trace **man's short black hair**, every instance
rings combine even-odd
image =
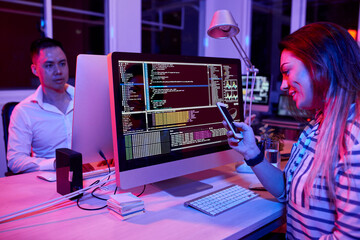
[[[30,49],[31,55],[31,59],[32,59],[39,54],[40,50],[43,49],[53,47],[57,47],[61,48],[62,51],[65,52],[61,42],[58,41],[54,39],[48,38],[44,37],[46,38],[41,38],[32,42]]]

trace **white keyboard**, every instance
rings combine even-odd
[[[99,177],[107,175],[109,173],[109,169],[107,168],[102,168],[104,169],[92,170],[94,171],[84,172],[83,175],[83,180],[85,180],[91,178]],[[45,172],[41,172],[36,176],[39,178],[47,181],[52,182],[56,181],[56,172],[52,171],[52,172],[43,171]],[[110,172],[115,170],[115,167],[111,167],[110,170]]]
[[[241,204],[260,195],[250,190],[237,185],[231,185],[224,188],[202,196],[189,201],[185,202],[185,206],[192,207],[208,215],[215,216],[221,213]]]
[[[87,179],[91,178],[104,176],[109,173],[109,168],[102,168],[104,169],[92,170],[94,171],[84,172],[83,174],[83,178],[84,180]],[[111,167],[110,170],[110,172],[115,170],[115,167]]]

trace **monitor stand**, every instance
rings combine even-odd
[[[194,180],[184,177],[178,177],[154,183],[153,184],[153,185],[162,190],[176,197],[183,197],[209,189],[210,189],[214,186],[198,181]]]

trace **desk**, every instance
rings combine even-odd
[[[234,164],[228,165],[194,174],[187,175],[190,179],[199,180],[213,185],[212,189],[184,197],[174,197],[158,189],[152,185],[148,185],[145,192],[141,197],[145,204],[146,213],[129,219],[125,221],[120,221],[117,216],[109,212],[106,208],[98,211],[85,211],[78,208],[75,202],[67,200],[63,203],[38,212],[19,217],[15,220],[0,224],[0,239],[98,239],[102,240],[109,239],[235,239],[244,238],[255,239],[273,230],[282,225],[282,219],[285,209],[284,205],[278,202],[268,192],[258,191],[261,196],[215,217],[209,216],[191,208],[184,207],[183,202],[234,183],[245,187],[257,180],[254,174],[237,174],[234,170]],[[0,212],[1,216],[56,198],[60,196],[56,191],[56,182],[46,182],[36,177],[37,173],[29,173],[5,178],[0,178],[1,194],[0,204],[1,208]],[[105,203],[85,195],[83,202],[83,207],[98,207]],[[142,186],[130,190],[135,194],[141,192]],[[84,181],[87,187],[94,179]],[[108,192],[114,191],[114,185],[109,186]]]

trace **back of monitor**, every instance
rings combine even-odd
[[[83,163],[89,163],[104,160],[99,156],[99,151],[103,152],[107,159],[113,159],[113,149],[111,123],[110,110],[108,73],[107,56],[103,55],[98,55],[80,54],[77,58],[75,85],[74,110],[72,141],[72,149],[82,154]]]

